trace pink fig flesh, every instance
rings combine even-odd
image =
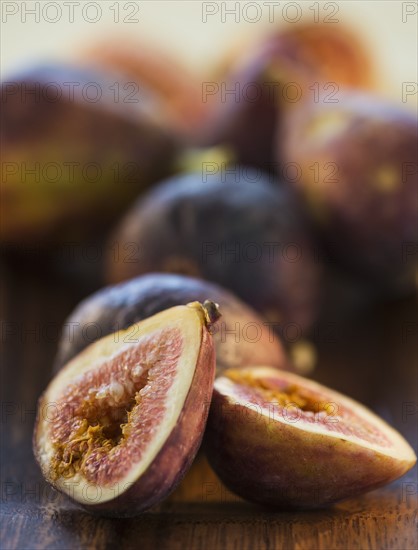
[[[172,308],[95,342],[67,364],[52,381],[40,400],[34,436],[34,452],[45,478],[56,488],[87,509],[101,514],[122,517],[136,515],[166,497],[183,477],[191,463],[199,447],[206,423],[215,372],[215,355],[213,341],[209,330],[218,315],[215,305],[194,303]]]

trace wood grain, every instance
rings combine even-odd
[[[187,549],[317,549],[415,549],[417,545],[417,468],[395,484],[357,499],[352,499],[326,510],[302,513],[278,513],[244,502],[227,491],[212,472],[201,453],[181,485],[166,502],[137,518],[122,520],[113,520],[92,516],[78,509],[44,483],[32,456],[31,439],[37,398],[47,384],[61,324],[76,303],[94,288],[64,277],[40,272],[7,263],[3,265],[1,322],[2,337],[2,437],[1,450],[2,522],[1,549],[88,549],[129,548],[182,550]],[[361,399],[388,419],[416,446],[417,399],[416,306],[411,299],[386,305],[346,325],[342,322],[338,325],[341,335],[332,342],[318,341],[319,365],[314,377]]]

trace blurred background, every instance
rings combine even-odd
[[[172,53],[200,75],[207,75],[224,56],[225,50],[241,43],[250,44],[277,28],[291,26],[301,15],[301,21],[312,21],[315,15],[312,2],[297,2],[298,10],[281,3],[270,15],[267,5],[259,10],[249,7],[247,12],[234,12],[236,2],[223,2],[224,8],[216,9],[210,1],[206,3],[183,1],[159,1],[154,2],[119,2],[119,12],[104,4],[99,12],[93,7],[85,13],[92,22],[85,22],[81,7],[74,6],[73,19],[69,8],[62,6],[62,13],[50,7],[46,13],[47,19],[40,14],[37,23],[34,15],[26,14],[26,21],[22,20],[23,11],[18,2],[11,2],[3,8],[3,17],[7,16],[7,24],[3,26],[2,50],[1,54],[3,76],[19,66],[37,62],[40,58],[55,59],[70,59],[85,45],[104,39],[123,41],[127,39],[145,41]],[[381,79],[381,94],[396,101],[400,101],[399,87],[403,81],[417,82],[417,51],[416,16],[413,2],[377,1],[359,2],[340,1],[333,3],[324,11],[324,2],[320,3],[322,19],[327,16],[356,29],[369,48]],[[412,109],[417,107],[412,100],[407,105]],[[28,2],[28,12],[32,5]],[[207,16],[204,23],[203,14]]]

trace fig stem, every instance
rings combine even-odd
[[[216,323],[221,316],[218,304],[209,300],[205,300],[202,307],[204,312],[206,323],[209,329],[214,323]]]
[[[217,322],[221,315],[218,304],[209,300],[205,300],[203,304],[197,301],[187,304],[187,306],[199,309],[203,315],[206,328],[210,331],[213,324]]]

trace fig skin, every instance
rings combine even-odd
[[[189,469],[199,449],[205,429],[213,386],[216,358],[210,326],[204,316],[202,305],[196,302],[188,305],[197,311],[201,328],[201,341],[194,375],[177,422],[158,453],[144,472],[126,491],[116,494],[113,499],[97,504],[85,504],[73,499],[75,503],[91,513],[108,517],[123,518],[136,516],[163,500],[175,489]],[[47,481],[60,491],[65,492],[51,480],[42,465],[42,451],[38,442],[42,434],[41,413],[47,405],[47,389],[39,401],[33,441],[34,453]],[[93,344],[68,364],[68,368],[78,361],[85,361],[93,347],[108,346],[111,336]],[[181,308],[173,308],[162,313],[163,316],[170,312],[173,316],[178,315]],[[125,332],[121,331],[119,335],[121,341]]]
[[[416,117],[392,105],[363,94],[345,93],[336,104],[310,104],[290,115],[282,135],[278,139],[278,156],[299,164],[303,177],[292,182],[301,193],[316,223],[330,258],[367,283],[375,294],[409,293],[416,288],[416,229],[418,220],[417,173],[418,151],[418,127]],[[317,163],[318,171],[312,170],[313,163]]]
[[[262,415],[260,405],[254,405],[249,392],[241,401],[233,391],[224,387],[225,377],[218,378],[215,382],[210,412],[205,437],[205,450],[211,465],[224,484],[232,491],[247,500],[285,510],[300,509],[314,509],[328,506],[340,500],[364,493],[390,482],[406,473],[416,462],[414,451],[398,433],[360,404],[320,385],[296,375],[258,366],[239,371],[253,374],[263,381],[283,379],[304,389],[320,390],[320,394],[329,396],[329,403],[348,406],[353,413],[370,415],[385,435],[398,443],[401,448],[397,457],[392,457],[370,446],[346,438],[338,432],[322,433],[305,430],[299,427],[300,419],[294,418],[287,422],[278,420],[280,413],[274,413],[274,417]],[[266,398],[265,402],[274,401]]]
[[[126,328],[163,310],[179,305],[184,305],[194,300],[202,302],[208,297],[221,306],[222,318],[213,326],[212,333],[216,349],[218,374],[226,368],[238,367],[250,364],[267,362],[272,366],[285,369],[290,368],[288,358],[278,335],[269,330],[263,319],[254,311],[231,293],[215,284],[190,277],[170,274],[153,273],[141,276],[121,284],[104,288],[83,300],[69,316],[64,326],[71,327],[71,334],[63,330],[54,367],[55,372],[91,343],[85,336],[85,329],[92,323],[96,329],[95,335],[99,338]],[[260,338],[256,341],[251,341],[243,335],[243,327],[254,324],[262,330]],[[239,332],[235,335],[236,324]]]
[[[124,83],[117,75],[60,64],[51,64],[13,74],[1,85],[3,165],[8,171],[2,182],[2,224],[0,243],[12,246],[29,243],[40,245],[82,240],[107,227],[140,192],[157,180],[173,172],[173,163],[181,145],[177,138],[162,126],[152,96],[136,98],[139,103],[128,103],[123,93],[115,101],[115,82],[122,90]],[[88,101],[95,93],[102,95],[97,101]],[[37,174],[29,173],[38,165]],[[75,83],[72,91],[68,84]],[[54,93],[62,95],[56,99]]]
[[[277,185],[270,178],[259,171],[236,165],[232,170],[208,176],[206,181],[200,172],[178,175],[156,187],[141,200],[137,201],[110,237],[109,248],[116,248],[122,253],[116,258],[109,253],[107,264],[107,279],[114,283],[129,279],[137,275],[157,271],[186,274],[212,281],[230,290],[270,321],[276,322],[279,329],[294,323],[297,335],[308,330],[315,318],[319,291],[320,266],[315,257],[314,247],[304,215],[293,192],[289,187]],[[123,253],[130,246],[139,251],[137,258],[127,261]]]
[[[306,67],[312,76],[321,82],[333,82],[345,88],[369,89],[375,87],[377,80],[368,49],[354,30],[344,25],[324,23],[304,24],[292,26],[284,31],[272,37],[266,43],[266,48],[271,47],[284,62],[288,59],[289,64]]]
[[[371,64],[369,53],[355,33],[340,24],[336,25],[328,24],[301,24],[273,34],[254,45],[245,45],[222,63],[208,93],[207,104],[212,115],[203,127],[204,144],[209,146],[222,145],[229,149],[235,161],[283,175],[286,171],[283,159],[277,159],[275,148],[275,137],[287,112],[299,107],[301,103],[314,97],[313,85],[319,85],[320,101],[342,87],[366,89],[373,87],[376,81]]]

